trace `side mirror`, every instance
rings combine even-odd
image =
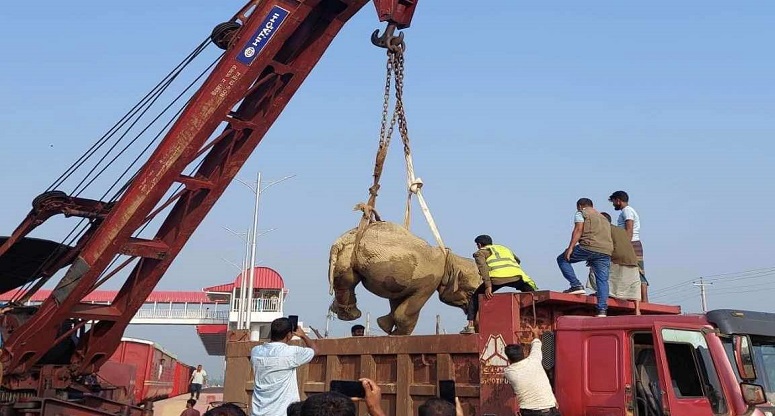
[[[734,335],[734,353],[736,365],[741,378],[742,379],[748,381],[752,381],[757,379],[756,371],[753,362],[753,358],[750,337],[747,335]]]
[[[744,383],[740,383],[741,390],[745,403],[751,406],[767,403],[767,401],[764,390],[762,386],[757,384],[742,382]]]

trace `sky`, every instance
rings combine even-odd
[[[416,173],[424,182],[423,192],[445,242],[456,254],[471,256],[474,236],[486,233],[518,254],[525,270],[542,289],[561,290],[567,288],[554,259],[568,245],[576,199],[589,196],[599,209],[613,213],[607,198],[613,190],[626,190],[640,215],[646,267],[654,301],[681,305],[685,312],[700,311],[699,289],[691,282],[707,277],[708,307],[770,311],[775,274],[775,217],[767,213],[775,203],[772,136],[775,131],[775,60],[771,53],[775,4],[761,1],[734,4],[719,1],[581,2],[566,0],[547,2],[492,0],[484,7],[459,7],[458,2],[421,1],[412,25],[407,31],[405,100]],[[130,2],[13,2],[0,13],[0,158],[5,174],[1,176],[0,233],[10,234],[27,212],[31,202],[219,23],[231,17],[243,4],[235,0],[171,2],[138,0]],[[384,51],[371,45],[369,35],[381,25],[368,4],[346,25],[237,177],[252,182],[259,170],[267,181],[296,175],[263,193],[258,228],[276,230],[258,238],[258,260],[281,273],[290,292],[285,312],[321,329],[329,302],[327,272],[329,246],[341,234],[358,224],[359,216],[351,207],[367,198],[378,140],[385,61]],[[251,222],[253,195],[248,188],[234,181],[156,287],[161,290],[194,290],[234,280],[244,251],[242,242],[223,228],[245,230]],[[202,362],[213,375],[222,370],[222,359],[207,356],[192,327],[130,327],[126,335],[152,339],[190,363]],[[386,220],[402,222],[406,189],[400,141],[396,137],[385,167],[377,208]],[[433,333],[437,313],[446,332],[458,332],[465,323],[463,314],[433,298],[424,307],[416,333]],[[358,287],[359,305],[374,320],[388,311],[388,302]],[[57,218],[33,236],[56,239],[74,222]],[[431,242],[433,238],[415,203],[411,231]],[[352,322],[331,322],[332,335],[345,335]],[[220,54],[213,46],[201,55],[200,69]]]

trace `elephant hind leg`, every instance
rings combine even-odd
[[[331,311],[336,314],[338,319],[346,321],[350,321],[358,319],[362,316],[362,312],[357,308],[357,301],[355,293],[355,287],[359,284],[361,280],[360,276],[351,270],[334,275],[333,283],[334,293],[334,299],[330,307]]]

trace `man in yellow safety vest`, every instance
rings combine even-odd
[[[476,333],[475,322],[479,307],[479,295],[484,294],[488,300],[492,297],[494,292],[503,287],[510,287],[525,292],[530,292],[538,289],[534,281],[522,270],[519,258],[506,246],[493,244],[492,238],[488,235],[479,235],[474,241],[478,249],[473,255],[483,282],[473,294],[468,306],[468,311],[467,315],[468,325],[460,332],[464,334]]]

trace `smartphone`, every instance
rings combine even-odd
[[[295,332],[297,330],[298,326],[298,316],[296,315],[289,315],[288,318],[290,322],[292,330],[293,331]]]
[[[365,398],[365,389],[360,381],[332,380],[330,383],[330,391],[338,392],[348,397]]]
[[[440,398],[449,402],[455,404],[456,391],[455,382],[454,380],[439,380],[439,396]]]

